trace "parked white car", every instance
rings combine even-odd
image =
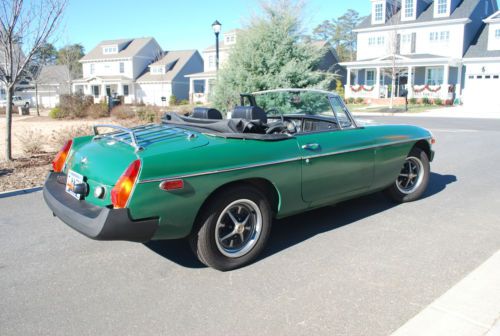
[[[30,107],[30,100],[28,99],[23,98],[19,96],[13,96],[12,104],[15,106],[19,106]],[[7,103],[8,102],[4,99],[5,100],[0,100],[0,107],[6,107]]]

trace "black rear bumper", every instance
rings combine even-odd
[[[158,218],[138,220],[131,220],[128,209],[112,209],[105,207],[96,206],[82,200],[77,200],[65,191],[65,185],[57,181],[57,177],[64,174],[51,172],[47,178],[43,190],[43,196],[48,206],[57,217],[72,228],[90,238],[97,240],[121,240],[137,242],[145,242],[151,240],[158,227]]]

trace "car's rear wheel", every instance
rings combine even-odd
[[[417,147],[414,147],[405,160],[398,176],[395,182],[390,187],[386,189],[386,194],[395,202],[400,203],[413,201],[419,199],[425,191],[429,182],[430,170],[430,166],[428,157],[425,151]]]
[[[225,271],[238,268],[251,262],[261,253],[269,236],[272,220],[272,212],[268,200],[258,189],[245,185],[241,185],[225,190],[214,197],[204,208],[198,218],[198,222],[190,238],[191,246],[201,262],[218,270]]]

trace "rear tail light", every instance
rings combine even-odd
[[[72,146],[73,141],[69,139],[66,143],[61,149],[56,156],[52,162],[53,171],[56,172],[61,172],[63,169],[70,150]]]
[[[111,201],[115,208],[125,208],[134,185],[138,176],[141,164],[140,160],[136,160],[129,166],[121,176],[111,191]]]

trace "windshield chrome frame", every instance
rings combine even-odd
[[[275,89],[267,90],[252,92],[251,95],[255,96],[269,93],[290,92],[290,93],[297,92],[312,92],[317,93],[324,94],[328,100],[334,114],[335,118],[340,130],[347,129],[354,129],[361,128],[357,124],[352,114],[341,97],[336,92],[332,91],[328,91],[319,89],[297,88],[283,88],[279,89]],[[346,114],[352,123],[353,127],[343,128],[340,124],[336,112],[333,108],[331,101],[332,98],[338,98],[342,105]]]

